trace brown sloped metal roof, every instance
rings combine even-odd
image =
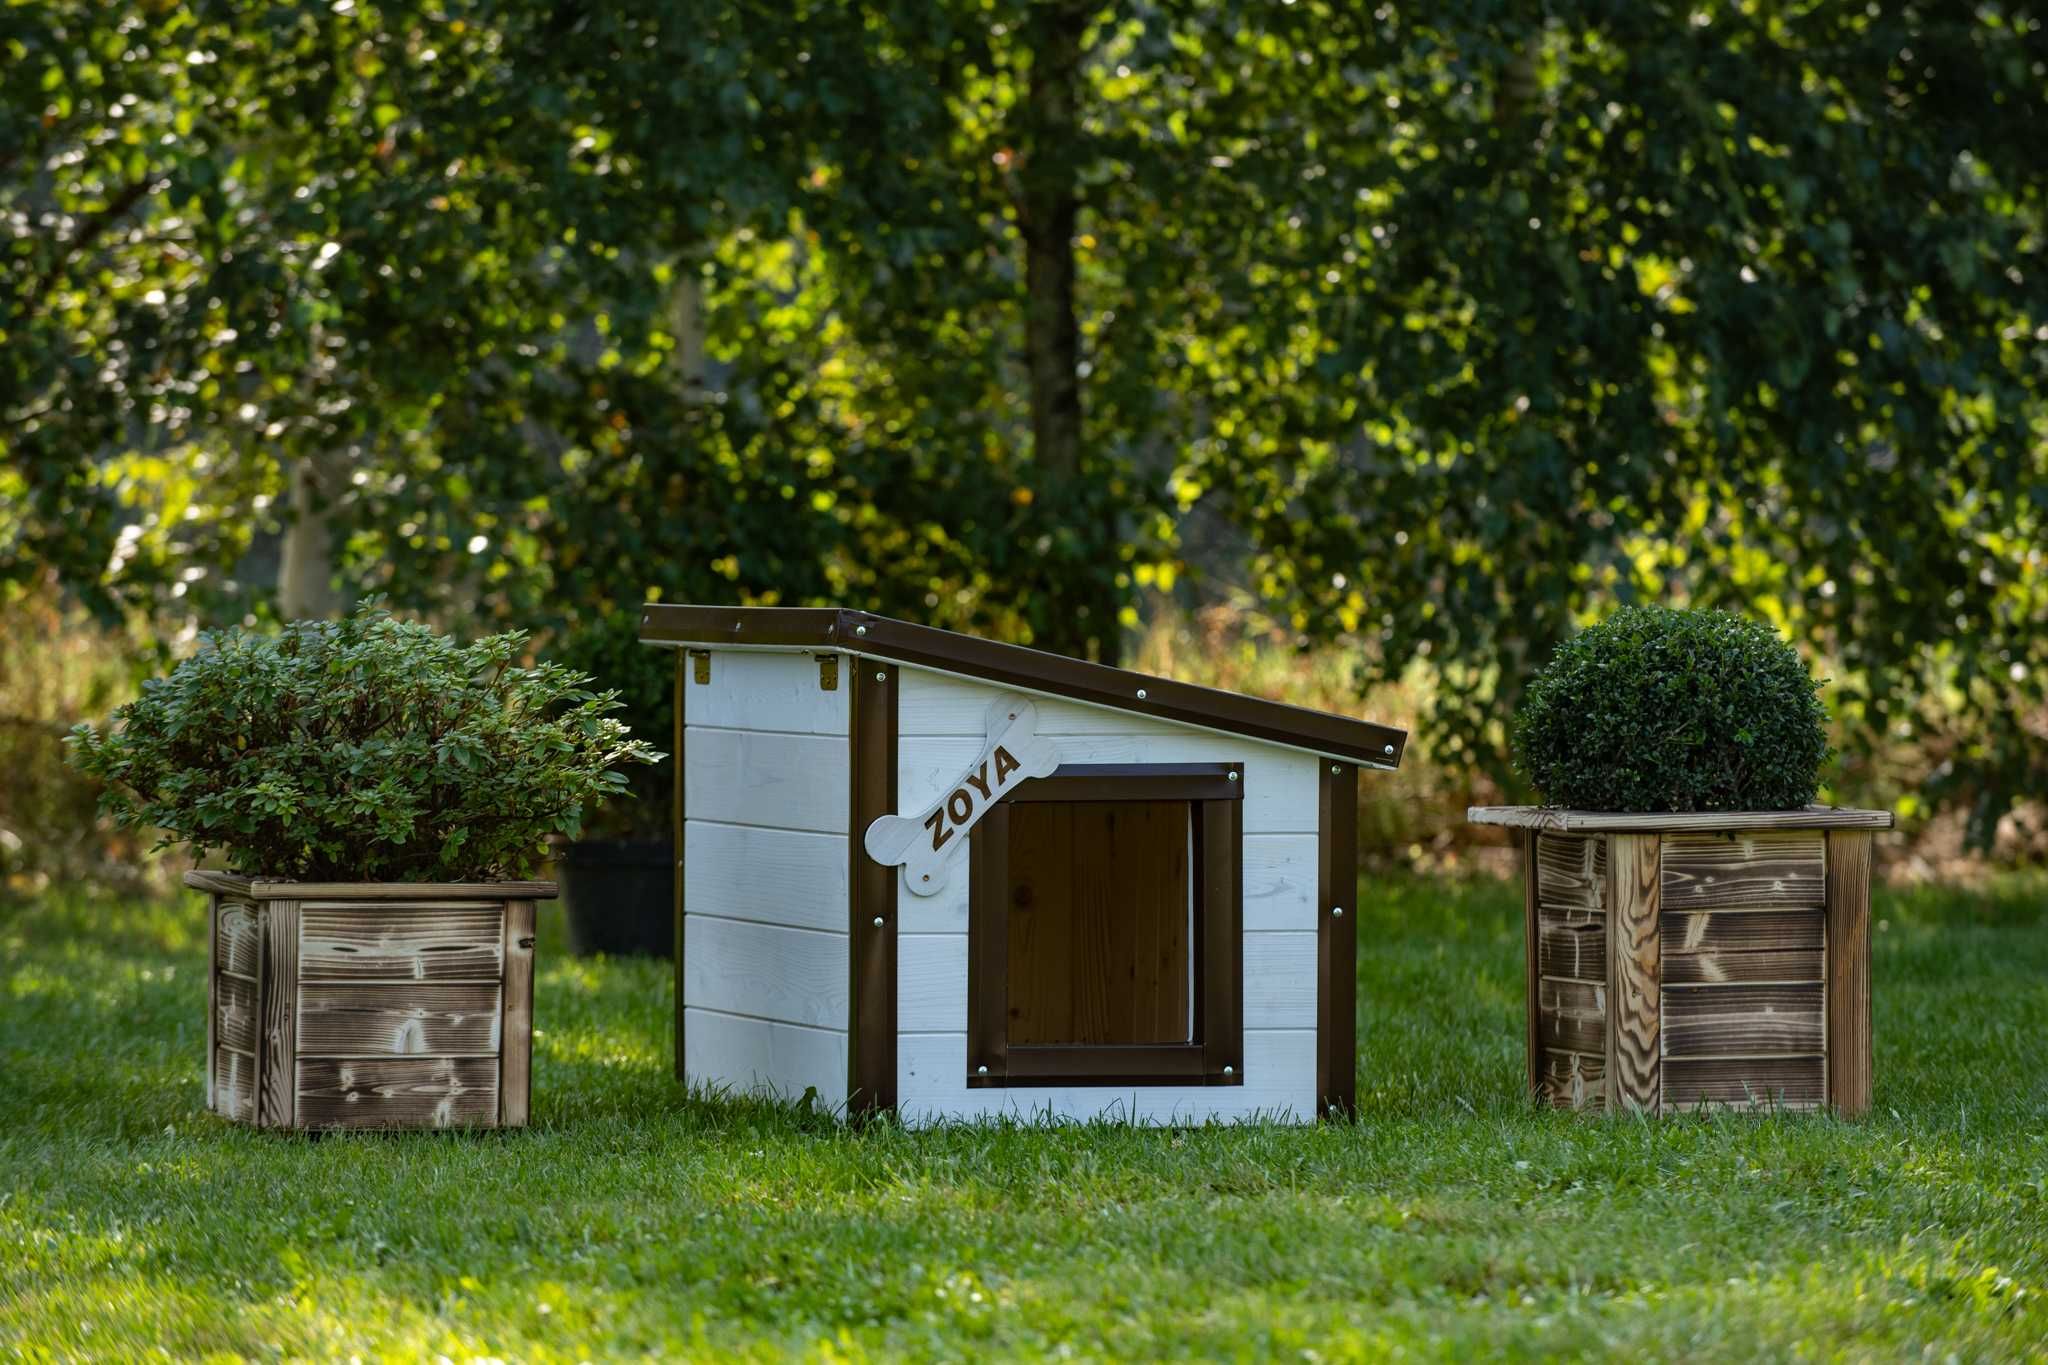
[[[1377,767],[1396,768],[1406,745],[1407,731],[1363,720],[1177,681],[867,613],[837,608],[727,607],[653,603],[643,606],[640,640],[659,645],[783,647],[841,651],[961,675],[1301,749]]]

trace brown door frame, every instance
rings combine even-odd
[[[967,1087],[981,1088],[1059,1085],[1240,1085],[1244,1082],[1242,987],[1243,953],[1242,872],[1244,765],[1239,763],[1099,765],[1063,764],[1049,777],[1026,781],[993,806],[970,838]],[[1037,801],[1185,801],[1190,805],[1195,851],[1191,882],[1196,898],[1191,953],[1197,966],[1194,1041],[1182,1044],[1012,1046],[1008,1041],[1009,805]]]

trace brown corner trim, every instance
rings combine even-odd
[[[682,743],[688,722],[688,705],[682,672],[682,650],[676,652],[676,748],[673,753],[676,766],[676,841],[670,870],[676,879],[676,1080],[688,1085],[690,1078],[683,1049],[682,956],[685,947],[681,921],[684,914],[684,886],[688,853],[686,849],[690,827],[683,797],[690,788]]]
[[[1399,728],[1186,683],[866,613],[834,608],[722,607],[653,603],[643,606],[640,639],[653,644],[830,648],[904,664],[963,674],[990,682],[1033,690],[1388,768],[1398,767],[1408,734]]]
[[[852,670],[850,827],[848,836],[850,968],[848,1063],[848,1108],[859,1119],[895,1109],[897,1100],[897,867],[876,862],[864,851],[863,834],[874,820],[897,810],[897,668],[856,659]]]
[[[1357,912],[1358,878],[1357,853],[1357,768],[1351,764],[1323,762],[1319,775],[1317,944],[1317,1114],[1351,1117],[1356,1109]]]

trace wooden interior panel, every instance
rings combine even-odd
[[[256,920],[252,905],[224,902],[219,906],[216,927],[215,961],[219,970],[254,980],[257,972],[258,951]]]
[[[1539,1067],[1540,1093],[1545,1101],[1557,1108],[1600,1108],[1604,1100],[1604,1059],[1601,1055],[1548,1050],[1541,1053]]]
[[[1810,984],[1758,985],[1672,986],[1663,992],[1664,1054],[1673,1057],[1751,1057],[1817,1054],[1823,1050],[1823,986],[1818,981]]]
[[[222,1047],[216,1049],[213,1064],[214,1110],[222,1116],[242,1122],[254,1122],[256,1114],[257,1081],[254,1056]]]
[[[1820,1055],[1782,1057],[1666,1059],[1663,1066],[1664,1113],[1681,1113],[1702,1104],[1755,1108],[1778,1107],[1804,1109],[1817,1108],[1823,1100],[1825,1063]]]
[[[1007,1032],[1011,1046],[1182,1043],[1190,1041],[1191,927],[1190,806],[1186,801],[1083,801],[1063,803],[1013,803],[1009,818],[1008,963]]]
[[[216,1000],[215,1037],[217,1046],[254,1054],[256,1048],[257,1012],[255,983],[222,974],[216,981]]]
[[[1663,951],[1668,955],[1707,951],[1820,950],[1825,940],[1824,913],[1817,907],[1811,909],[1698,912],[1662,912]]]
[[[493,984],[424,984],[312,983],[303,988],[299,1004],[297,1052],[302,1057],[496,1055],[499,1040],[501,986]]]
[[[1819,982],[1823,979],[1824,953],[1818,949],[1807,950],[1717,951],[1667,954],[1663,963],[1663,982],[1665,986],[1752,983]]]
[[[1662,857],[1662,904],[1665,911],[1710,909],[1727,907],[1822,906],[1824,898],[1825,862],[1823,832],[1816,830],[1762,830],[1737,833],[1678,833],[1667,836]]]
[[[1605,983],[1607,966],[1606,919],[1604,915],[1578,911],[1539,910],[1539,969],[1542,976],[1597,983]]]
[[[1539,986],[1539,1030],[1543,1047],[1548,1050],[1571,1051],[1605,1055],[1607,989],[1604,985],[1546,979]]]
[[[1608,842],[1605,835],[1578,835],[1543,832],[1537,836],[1536,853],[1537,901],[1543,908],[1601,910],[1606,907]]]
[[[296,1083],[299,1123],[306,1128],[351,1128],[492,1126],[497,1122],[499,1075],[497,1060],[490,1058],[371,1058],[363,1059],[303,1059],[297,1064]]]
[[[300,977],[305,980],[495,980],[501,975],[501,904],[428,903],[369,906],[308,903],[301,906]]]

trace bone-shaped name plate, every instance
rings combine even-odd
[[[986,722],[987,743],[980,756],[938,801],[918,816],[888,815],[878,817],[866,830],[862,843],[869,856],[882,865],[901,865],[904,888],[919,896],[934,896],[947,885],[970,830],[995,803],[1023,780],[1051,775],[1060,763],[1056,744],[1035,734],[1036,712],[1032,701],[1005,695],[992,704]]]

